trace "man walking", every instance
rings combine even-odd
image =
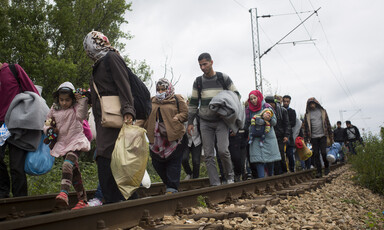
[[[286,109],[282,107],[280,102],[272,96],[266,96],[265,101],[270,104],[273,108],[276,114],[277,119],[277,123],[275,127],[274,128],[276,136],[281,157],[281,160],[275,162],[274,172],[275,175],[279,175],[285,173],[287,173],[287,168],[284,147],[288,142],[291,132],[291,127],[289,121],[288,113]]]
[[[327,141],[331,145],[333,141],[333,134],[331,128],[330,122],[326,111],[314,97],[307,99],[306,113],[304,117],[304,138],[305,142],[310,142],[312,145],[313,157],[314,161],[317,171],[316,178],[322,177],[322,168],[320,158],[320,154],[321,154],[325,167],[324,174],[327,175],[330,173],[329,163],[326,158],[326,153]]]
[[[0,199],[9,197],[10,187],[12,188],[12,193],[13,197],[24,196],[28,196],[27,182],[26,173],[25,175],[24,167],[27,151],[18,147],[7,140],[2,147],[0,145]],[[0,126],[4,123],[6,114],[14,97],[18,94],[25,91],[30,91],[40,95],[33,83],[19,64],[10,65],[7,63],[0,63],[0,99],[1,97],[0,106]],[[4,161],[5,153],[7,145],[9,150],[9,161],[11,180],[8,173],[7,166]]]
[[[219,72],[215,72],[212,67],[213,61],[209,53],[202,53],[198,58],[199,65],[204,75],[197,77],[193,84],[193,88],[191,100],[189,104],[188,134],[191,135],[194,128],[193,121],[199,107],[200,128],[203,144],[203,148],[205,156],[205,161],[210,182],[212,186],[220,185],[220,181],[215,162],[214,152],[215,138],[217,138],[217,144],[218,154],[220,158],[225,176],[228,184],[234,182],[234,175],[230,153],[228,148],[229,142],[229,129],[225,122],[213,111],[209,109],[209,104],[213,97],[214,97],[222,91],[226,89],[234,92],[239,95],[237,90],[229,76]]]
[[[356,142],[359,141],[360,143],[361,139],[361,138],[359,130],[357,127],[351,124],[351,121],[347,120],[346,123],[347,128],[345,129],[346,135],[346,141],[349,150],[352,154],[356,154],[355,148],[357,144]]]
[[[291,98],[289,95],[285,95],[284,97],[283,95],[283,107],[287,110],[289,119],[289,123],[291,130],[290,136],[286,147],[286,153],[288,158],[289,164],[289,170],[290,172],[294,172],[295,170],[295,161],[294,156],[295,140],[293,139],[293,135],[292,131],[296,124],[296,114],[295,110],[290,107]]]
[[[333,132],[334,138],[334,142],[341,144],[339,145],[342,146],[343,146],[346,141],[346,134],[345,129],[341,127],[341,121],[337,121],[337,127]],[[341,149],[339,152],[340,156],[340,161],[343,162],[344,162],[344,154],[342,148]]]

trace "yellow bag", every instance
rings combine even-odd
[[[306,160],[312,156],[312,151],[305,145],[304,141],[302,141],[303,143],[303,148],[296,148],[296,150],[298,153],[300,160],[306,161],[304,160]]]
[[[128,125],[124,123],[121,129],[118,137],[116,141],[111,160],[111,170],[119,189],[127,200],[140,185],[144,175],[147,164],[149,152],[149,147],[146,138],[146,130],[137,126],[132,125]]]

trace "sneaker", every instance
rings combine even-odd
[[[87,202],[89,206],[93,207],[97,206],[101,206],[103,204],[101,200],[97,198],[94,198],[92,199]]]
[[[68,197],[67,193],[63,192],[60,192],[59,195],[56,196],[55,201],[56,201],[55,206],[61,208],[65,208],[69,206],[68,199]]]
[[[192,175],[191,174],[187,174],[185,178],[184,179],[184,180],[188,180],[192,179]]]
[[[74,210],[75,210],[84,208],[89,206],[86,201],[82,200],[81,200],[75,205],[75,207],[71,209]]]
[[[233,184],[234,182],[234,180],[232,179],[230,179],[226,181],[226,184]]]

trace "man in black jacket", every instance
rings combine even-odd
[[[336,142],[340,144],[340,146],[343,146],[346,140],[346,134],[345,129],[341,127],[341,121],[337,121],[337,128],[333,131],[334,137],[334,142]],[[339,153],[340,155],[340,161],[343,162],[344,162],[344,154],[342,148]]]
[[[283,107],[287,110],[289,119],[289,122],[291,130],[290,137],[288,141],[286,149],[286,153],[288,158],[289,164],[289,170],[290,172],[294,172],[295,166],[294,152],[295,144],[295,140],[293,139],[292,130],[293,128],[296,124],[296,114],[295,110],[290,107],[291,98],[289,95],[285,95],[284,97],[283,95]]]
[[[361,138],[359,130],[357,127],[351,124],[351,121],[347,120],[346,123],[347,128],[345,129],[346,137],[346,143],[350,152],[353,154],[356,154],[355,148],[357,144],[356,142],[358,141],[361,142]]]
[[[267,96],[265,99],[266,102],[270,104],[273,108],[276,114],[277,119],[277,123],[274,127],[275,132],[277,140],[278,140],[279,149],[281,156],[281,161],[279,161],[275,162],[274,171],[276,176],[277,175],[287,172],[287,168],[286,164],[284,147],[287,143],[289,139],[291,131],[291,126],[290,128],[288,113],[286,109],[282,107],[279,101],[275,101],[274,97],[272,96]]]

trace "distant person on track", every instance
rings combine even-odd
[[[291,100],[291,96],[287,95],[284,95],[282,101],[283,99],[283,107],[287,110],[289,119],[289,123],[291,130],[290,136],[288,141],[286,144],[286,153],[289,163],[289,171],[294,173],[295,169],[295,162],[294,153],[295,145],[295,141],[293,133],[293,129],[296,125],[296,111],[290,107]]]
[[[258,179],[265,177],[265,170],[267,170],[268,177],[274,175],[274,162],[281,161],[281,157],[276,136],[274,129],[277,123],[275,112],[271,118],[270,113],[264,113],[263,118],[264,120],[268,120],[270,123],[270,131],[266,133],[264,138],[263,145],[259,144],[261,136],[255,137],[254,141],[250,143],[249,152],[249,158],[251,170],[253,175],[257,172]],[[273,108],[270,104],[266,103],[263,96],[260,91],[254,90],[249,93],[248,104],[248,110],[245,112],[248,113],[245,128],[250,127],[251,122],[250,118],[257,114],[259,114],[266,108]]]
[[[226,89],[239,94],[229,75],[214,71],[213,67],[213,61],[210,54],[206,53],[201,53],[198,58],[199,66],[203,73],[203,75],[194,80],[191,100],[189,104],[188,132],[190,135],[195,127],[193,121],[199,108],[201,137],[202,136],[205,161],[211,186],[215,186],[220,185],[220,180],[217,169],[214,154],[215,137],[217,140],[217,144],[218,154],[220,158],[225,176],[226,182],[224,183],[234,183],[234,175],[230,153],[228,148],[229,144],[229,129],[227,124],[214,112],[209,108],[209,104],[214,97],[221,92]]]
[[[347,127],[346,127],[345,131],[346,135],[346,142],[349,150],[352,154],[356,154],[356,150],[355,149],[358,143],[362,143],[362,139],[358,128],[350,123],[352,122],[348,120],[345,122]]]
[[[20,148],[6,140],[4,144],[0,148],[0,199],[9,197],[11,189],[13,197],[26,196],[28,195],[27,180],[24,168],[25,161],[28,151]],[[4,124],[5,120],[5,116],[14,97],[22,91],[30,91],[40,95],[34,84],[19,64],[12,65],[19,80],[19,82],[16,78],[8,63],[0,63],[0,126]],[[7,167],[4,161],[6,149],[7,145],[9,150],[9,161],[11,180],[10,179]]]
[[[150,143],[150,153],[152,160],[152,164],[158,174],[162,180],[166,187],[166,194],[170,194],[178,192],[183,154],[186,148],[188,148],[188,139],[184,124],[188,119],[188,107],[183,97],[179,94],[175,94],[174,89],[170,81],[164,78],[160,78],[156,84],[156,96],[152,97],[152,111],[147,121],[145,122],[144,127],[147,131],[147,135]]]
[[[316,178],[322,177],[322,168],[321,164],[320,157],[321,156],[323,160],[325,168],[323,174],[328,175],[330,171],[329,164],[326,158],[326,149],[327,145],[331,146],[333,142],[333,134],[328,115],[326,111],[314,97],[312,97],[307,100],[306,111],[304,118],[304,139],[306,143],[309,142],[312,144],[312,150],[313,154],[312,158],[314,161],[317,171]]]
[[[272,96],[266,96],[265,101],[271,105],[275,112],[276,117],[277,121],[276,126],[275,124],[274,129],[278,143],[279,150],[281,158],[281,160],[276,162],[275,163],[274,169],[275,175],[279,175],[285,173],[287,173],[287,168],[285,155],[285,151],[284,149],[286,144],[288,144],[288,141],[291,134],[291,129],[287,110],[283,107],[282,107],[280,102]]]
[[[347,138],[346,137],[346,130],[340,126],[342,125],[341,121],[337,121],[337,125],[336,129],[333,130],[334,140],[334,142],[338,143],[343,147],[345,142],[346,142]],[[339,152],[340,158],[338,159],[342,162],[344,162],[344,154],[343,149],[342,147],[341,150]]]
[[[85,135],[83,131],[83,120],[87,118],[88,104],[88,97],[83,97],[78,93],[74,93],[75,89],[71,82],[64,82],[59,86],[57,91],[53,93],[55,102],[52,106],[50,111],[47,116],[47,120],[54,120],[55,122],[54,127],[52,122],[44,124],[44,132],[49,136],[56,134],[55,139],[56,142],[51,150],[51,155],[55,157],[64,157],[64,161],[62,165],[62,174],[60,192],[56,199],[55,207],[65,209],[69,207],[68,194],[72,185],[75,188],[77,195],[79,201],[73,209],[80,209],[88,206],[87,201],[87,195],[84,188],[78,162],[82,150],[86,152],[90,150],[90,143]]]

